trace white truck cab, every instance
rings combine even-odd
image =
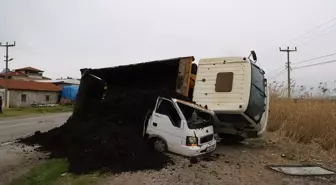
[[[239,136],[229,138],[235,140],[235,139],[242,140],[245,138],[261,137],[266,130],[269,110],[269,91],[267,85],[267,81],[264,75],[264,71],[256,65],[256,63],[245,57],[222,57],[220,58],[211,58],[201,59],[198,64],[197,74],[195,84],[195,88],[193,94],[193,99],[196,103],[207,107],[215,112],[216,118],[215,131],[219,136],[221,138],[232,136]],[[251,55],[255,55],[254,51]],[[255,60],[256,62],[256,56],[254,56]]]
[[[156,105],[153,111],[148,113],[145,119],[143,132],[143,136],[153,141],[154,149],[159,152],[167,151],[189,157],[193,157],[205,154],[214,151],[216,148],[216,141],[214,137],[214,130],[213,126],[214,118],[214,112],[197,105],[177,99],[170,99],[159,97],[157,100]]]

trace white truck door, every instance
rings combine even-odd
[[[153,119],[150,126],[152,131],[157,135],[161,137],[166,141],[168,146],[168,150],[172,152],[177,152],[181,146],[183,140],[185,136],[184,135],[183,130],[181,127],[181,117],[178,112],[172,101],[168,99],[164,98],[160,98],[157,102],[156,108],[153,113]]]

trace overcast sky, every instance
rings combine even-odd
[[[79,69],[86,67],[94,68],[141,62],[167,58],[194,55],[197,61],[201,58],[238,55],[247,56],[251,50],[255,50],[259,58],[258,63],[271,77],[282,71],[272,71],[284,66],[287,59],[285,52],[279,52],[279,47],[297,46],[298,52],[291,53],[291,58],[293,62],[321,56],[336,52],[336,19],[322,27],[318,26],[336,17],[336,0],[330,0],[183,0],[65,0],[0,0],[0,42],[16,41],[16,47],[10,49],[10,54],[14,59],[10,64],[10,69],[28,66],[39,68],[45,71],[45,75],[53,78],[70,76],[75,77],[80,77]],[[320,81],[331,81],[336,80],[334,73],[336,63],[293,70],[293,79],[299,83],[311,85],[316,84]],[[298,66],[336,59],[336,55],[330,57],[295,65]],[[276,80],[285,80],[285,74],[279,76]],[[4,48],[0,48],[1,56],[5,53]],[[0,66],[4,68],[4,61]],[[313,35],[308,31],[313,30]]]

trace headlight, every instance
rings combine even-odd
[[[195,137],[190,137],[188,138],[190,143],[192,144],[196,144],[197,140],[197,138]]]
[[[198,138],[193,136],[187,136],[186,141],[186,145],[189,146],[197,146],[198,140]]]

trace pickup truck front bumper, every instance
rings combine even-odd
[[[203,144],[199,146],[182,146],[181,155],[189,157],[194,157],[206,154],[211,152],[215,150],[216,148],[216,141],[214,138],[213,140],[207,143]]]

